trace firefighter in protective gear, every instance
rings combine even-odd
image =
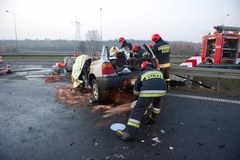
[[[131,51],[132,49],[132,44],[127,42],[124,37],[121,37],[117,40],[119,40],[119,42],[121,45],[120,49],[124,48],[126,51]]]
[[[135,53],[135,57],[137,58],[141,58],[143,54],[145,51],[145,50],[141,48],[138,44],[134,44],[132,50],[133,53]]]
[[[152,50],[159,62],[159,66],[164,76],[164,78],[167,83],[167,86],[169,89],[170,85],[170,78],[169,74],[170,64],[170,57],[169,59],[170,53],[170,47],[168,43],[162,39],[160,35],[158,34],[154,34],[151,39],[155,44],[153,46]]]
[[[162,101],[162,97],[165,96],[166,92],[166,83],[164,79],[163,80],[163,76],[162,72],[157,69],[154,68],[150,62],[146,61],[141,64],[141,73],[139,74],[135,83],[134,90],[134,95],[136,96],[137,102],[130,115],[128,120],[126,129],[125,131],[119,130],[118,129],[117,133],[121,138],[123,140],[128,140],[132,138],[137,133],[139,126],[140,128],[141,121],[148,106],[152,103],[153,108],[151,113],[148,118],[148,121],[152,123],[155,122],[157,115],[159,115],[161,110]]]

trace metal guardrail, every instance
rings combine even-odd
[[[229,79],[240,79],[240,70],[232,69],[215,68],[199,67],[190,68],[186,67],[182,67],[178,65],[174,64],[172,64],[170,68],[170,74],[177,74],[183,76],[194,76],[205,77]],[[0,56],[73,56],[73,53],[32,53],[0,53]],[[179,55],[180,58],[181,57],[185,57],[185,55]],[[173,55],[171,56],[177,57],[178,55]],[[90,54],[92,53],[87,53]],[[84,54],[86,54],[85,52]]]
[[[20,56],[34,56],[32,57],[41,56],[50,56],[48,57],[55,56],[72,56],[75,54],[73,53],[33,53],[35,54],[31,53],[0,53],[0,56],[7,56],[12,57],[17,56],[15,57]]]
[[[0,56],[73,56],[74,54],[74,52],[63,52],[61,53],[57,52],[59,53],[53,52],[35,52],[33,53],[0,53]],[[171,58],[186,58],[186,59],[192,56],[188,55],[170,55]],[[91,54],[89,55],[93,54],[93,52],[83,53],[81,51],[81,54]]]
[[[215,68],[230,69],[240,69],[240,64],[200,64],[196,67],[207,68]]]
[[[240,81],[240,70],[231,69],[213,68],[201,68],[195,67],[193,68],[183,67],[176,65],[171,65],[170,70],[170,74],[177,74],[183,76],[190,76],[207,77],[223,79],[239,79]]]
[[[201,68],[195,67],[193,68],[183,67],[176,65],[171,65],[170,70],[170,74],[174,74],[181,77],[181,76],[185,76],[186,78],[191,79],[195,76],[199,77],[203,77],[216,78],[217,80],[217,91],[221,90],[220,89],[220,79],[233,79],[240,80],[240,70],[232,69],[213,68]],[[207,88],[209,88],[208,86]]]

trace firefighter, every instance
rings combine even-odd
[[[121,37],[117,40],[119,40],[119,42],[121,45],[120,49],[124,48],[126,51],[131,51],[132,49],[132,44],[127,42],[124,37]]]
[[[149,123],[152,124],[155,122],[157,115],[159,115],[161,110],[162,101],[162,97],[166,94],[166,82],[164,81],[162,72],[157,69],[155,69],[153,65],[148,61],[144,61],[141,65],[141,73],[139,74],[135,83],[134,90],[134,94],[136,97],[137,101],[130,115],[128,120],[126,129],[125,131],[119,130],[118,129],[117,133],[121,138],[122,140],[126,141],[131,139],[137,133],[138,129],[140,126],[141,121],[148,106],[152,103],[153,106],[152,111],[149,115],[148,120]]]
[[[132,44],[127,42],[124,37],[121,37],[118,39],[120,44],[121,44],[120,50],[123,51],[124,51],[128,64],[132,63],[130,62],[132,57],[133,57],[133,55],[131,51],[132,49]]]
[[[143,54],[145,51],[145,50],[141,48],[138,44],[134,44],[132,50],[133,53],[135,53],[135,57],[137,58],[141,58]]]
[[[167,83],[167,89],[169,89],[170,85],[170,78],[169,74],[170,64],[170,60],[169,56],[170,54],[170,47],[168,43],[162,39],[160,35],[158,34],[153,34],[151,39],[155,44],[153,46],[152,50],[159,62],[159,66],[161,71],[162,71],[164,78]]]

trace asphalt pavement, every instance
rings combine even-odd
[[[108,118],[103,118],[103,112],[92,112],[92,104],[75,106],[67,106],[56,99],[57,86],[69,85],[70,81],[61,81],[54,83],[45,83],[43,78],[26,78],[26,72],[8,74],[0,77],[0,160],[47,160],[45,159],[53,160],[57,159],[68,160],[102,160],[109,159],[113,160],[118,159],[141,160],[149,159],[156,160],[240,160],[240,101],[239,97],[234,97],[221,95],[210,92],[192,92],[186,91],[176,88],[172,88],[164,98],[164,107],[153,128],[147,129],[147,125],[142,124],[136,138],[128,142],[124,142],[110,129],[110,125],[118,122],[123,123],[127,122],[128,114],[122,115],[118,115]]]

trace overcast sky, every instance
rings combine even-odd
[[[240,0],[0,0],[0,39],[15,39],[13,14],[6,12],[7,9],[15,15],[18,40],[31,39],[57,39],[76,40],[76,27],[73,22],[80,19],[80,27],[81,39],[85,41],[87,31],[92,30],[98,30],[100,34],[102,25],[102,34],[103,40],[114,40],[123,35],[126,39],[145,40],[150,40],[153,33],[159,33],[165,40],[174,41],[180,40],[196,42],[201,42],[202,35],[212,31],[214,31],[213,26],[224,24],[226,26],[235,26],[240,27]],[[230,14],[229,17],[225,15]]]

